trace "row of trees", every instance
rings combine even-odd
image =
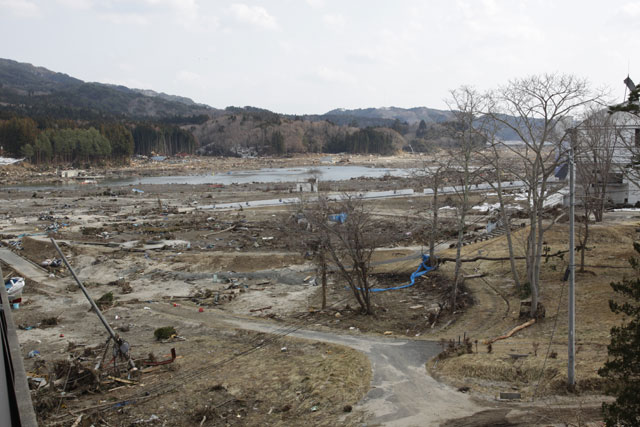
[[[438,207],[437,188],[452,175],[457,183],[458,237],[454,287],[459,283],[461,235],[467,224],[464,218],[468,208],[469,184],[484,176],[487,182],[492,182],[498,196],[501,219],[506,228],[512,274],[517,287],[528,286],[532,297],[530,316],[535,317],[542,315],[540,269],[545,251],[544,234],[561,217],[549,217],[546,204],[565,183],[555,181],[555,175],[567,166],[567,151],[573,150],[578,190],[578,204],[582,207],[580,241],[578,247],[568,249],[581,251],[580,269],[584,271],[585,255],[589,234],[589,223],[602,221],[606,205],[615,190],[615,184],[622,184],[625,176],[628,187],[620,186],[628,191],[639,184],[637,163],[640,153],[640,141],[637,88],[630,96],[629,103],[609,110],[602,109],[603,95],[590,90],[586,81],[571,76],[545,75],[515,81],[497,91],[481,94],[467,87],[452,92],[454,110],[461,115],[460,122],[472,123],[472,133],[480,133],[490,144],[490,150],[475,150],[467,132],[460,135],[457,146],[450,155],[447,163],[439,162],[436,167],[425,168],[424,175],[429,178],[434,192],[431,220],[436,224]],[[609,379],[607,390],[616,397],[616,402],[601,405],[607,426],[637,425],[640,407],[637,398],[640,387],[638,376],[640,351],[640,298],[639,261],[633,257],[630,262],[636,274],[635,278],[610,285],[622,298],[622,302],[609,300],[612,312],[626,315],[625,324],[611,328],[611,342],[608,347],[609,357],[599,374]],[[510,220],[501,183],[505,173],[523,182],[527,197],[526,210],[530,225],[520,251],[525,261],[525,283],[521,285],[516,262],[516,253],[510,231]],[[495,138],[497,124],[508,127],[523,141],[523,146],[516,148]],[[438,227],[431,227],[431,252]],[[467,168],[469,156],[474,157],[475,168]],[[640,253],[640,244],[634,243],[634,249]],[[504,148],[512,155],[504,159]],[[508,116],[516,117],[516,121],[504,119]],[[455,309],[455,291],[451,308]]]
[[[571,133],[566,131],[573,125],[572,119],[582,114],[590,118],[592,110],[586,108],[602,102],[602,94],[592,91],[587,82],[574,76],[552,74],[524,78],[512,81],[505,86],[487,93],[480,93],[469,87],[463,87],[452,92],[450,109],[456,116],[455,146],[447,148],[447,154],[423,169],[421,178],[433,191],[432,204],[426,232],[432,258],[440,233],[438,213],[440,199],[437,191],[444,185],[453,186],[457,221],[457,248],[452,309],[456,307],[456,288],[461,280],[461,247],[469,225],[467,218],[474,204],[470,202],[473,187],[480,182],[488,182],[494,185],[500,205],[499,218],[506,231],[513,276],[517,287],[529,289],[532,299],[530,316],[537,317],[539,313],[542,290],[540,275],[543,258],[548,250],[545,246],[545,233],[560,217],[547,219],[547,203],[564,185],[555,181],[554,172],[566,159]],[[505,203],[506,196],[501,184],[505,176],[522,182],[526,199],[525,208],[529,226],[526,233],[526,239],[517,247],[511,236],[509,210]],[[495,137],[501,127],[510,129],[521,141],[519,147],[507,144]],[[350,148],[357,147],[356,141],[366,141],[366,128],[351,139],[345,137],[342,141],[354,141]],[[520,277],[515,259],[525,259],[525,273]],[[591,209],[597,205],[602,212],[602,191],[598,193],[599,201],[585,204]],[[595,201],[592,185],[587,199]],[[591,155],[602,155],[596,149]],[[599,171],[597,175],[601,177],[604,171]],[[595,218],[602,218],[600,213]]]
[[[590,89],[586,81],[572,76],[552,74],[515,80],[494,91],[483,94],[465,86],[451,93],[451,108],[460,123],[455,146],[447,149],[448,153],[422,169],[418,177],[433,191],[426,229],[432,261],[441,231],[439,224],[440,192],[444,186],[454,187],[454,194],[448,202],[456,207],[457,246],[451,310],[456,310],[456,289],[461,280],[462,242],[470,224],[467,217],[474,204],[470,202],[475,185],[485,181],[493,185],[499,201],[498,218],[506,229],[511,269],[517,288],[529,288],[532,298],[530,315],[535,318],[544,314],[541,298],[544,290],[540,275],[543,258],[548,255],[544,234],[566,213],[560,212],[554,217],[548,207],[551,200],[566,183],[556,180],[556,174],[566,165],[568,150],[573,148],[579,186],[579,202],[583,208],[582,221],[584,225],[580,240],[583,268],[590,221],[602,221],[613,174],[626,175],[631,182],[638,182],[635,161],[640,153],[637,116],[630,127],[629,119],[612,116],[602,109],[603,95]],[[372,314],[370,264],[374,249],[387,243],[379,226],[360,200],[348,197],[332,205],[322,197],[317,204],[300,208],[311,230],[304,239],[315,255],[325,287],[327,264],[331,265],[352,291],[363,313]],[[638,333],[640,290],[638,278],[611,285],[626,298],[621,302],[609,302],[613,312],[626,314],[631,320],[611,332],[610,359],[599,373],[614,380],[612,391],[619,397],[614,404],[603,404],[607,425],[636,425],[638,418],[638,358],[640,353]],[[503,185],[504,178],[521,181],[526,198],[524,207],[528,222],[521,245],[516,245],[510,231],[510,217]],[[509,128],[522,141],[517,147],[495,137],[500,126]],[[331,212],[347,213],[344,221],[331,221]],[[520,276],[516,260],[524,260],[524,276]],[[630,262],[636,272],[640,271],[639,262],[635,259]],[[634,113],[635,109],[627,109],[625,114]],[[640,253],[640,244],[633,247]]]
[[[176,126],[167,125],[135,124],[130,126],[115,122],[88,124],[82,127],[71,121],[37,121],[28,117],[12,117],[8,119],[0,121],[0,146],[4,152],[11,156],[27,158],[34,163],[65,162],[96,162],[108,160],[120,162],[127,161],[133,153],[147,155],[153,152],[170,155],[181,152],[194,153],[197,143],[191,133]]]
[[[332,153],[347,152],[351,153],[380,154],[386,155],[394,153],[395,149],[391,135],[372,128],[366,128],[357,131],[351,134],[341,134],[333,136],[329,141],[326,147],[325,151]]]
[[[88,129],[74,129],[48,130],[39,134],[36,138],[34,145],[26,144],[21,147],[21,154],[37,163],[48,162],[52,160],[59,162],[69,162],[80,161],[85,163],[99,161],[110,157],[112,150],[111,144],[107,138],[96,129],[92,127]]]
[[[33,119],[14,117],[10,119],[0,123],[0,145],[5,153],[15,156],[23,156],[36,163],[85,161],[89,162],[103,160],[114,155],[121,158],[128,155],[132,146],[131,133],[121,125],[104,125],[100,131],[94,127],[84,128],[49,128],[41,130]]]
[[[134,153],[139,154],[146,155],[153,152],[160,154],[171,155],[179,153],[194,153],[197,145],[194,137],[192,133],[186,130],[176,126],[159,126],[148,123],[136,125],[133,129]]]
[[[438,205],[437,188],[441,184],[443,172],[448,171],[449,181],[456,188],[458,228],[455,280],[456,285],[460,282],[461,248],[468,223],[466,217],[472,207],[469,201],[472,185],[482,181],[492,184],[498,196],[500,221],[505,228],[513,277],[517,287],[525,287],[532,293],[531,316],[538,317],[542,292],[540,277],[542,261],[546,251],[544,234],[560,217],[547,219],[546,207],[551,197],[555,195],[564,184],[557,184],[554,173],[566,159],[570,138],[569,128],[573,126],[572,119],[582,114],[589,115],[589,107],[602,101],[602,95],[591,90],[587,82],[574,76],[553,74],[529,77],[512,81],[499,89],[482,94],[467,86],[452,92],[450,108],[461,124],[455,147],[448,148],[447,164],[440,161],[423,171],[423,179],[431,183],[434,194],[430,211],[433,232],[429,236],[429,245],[432,249],[437,238]],[[525,208],[529,224],[525,239],[520,247],[515,247],[510,230],[510,219],[502,184],[505,176],[522,182],[526,198]],[[500,127],[510,129],[522,142],[517,146],[505,143],[496,137]],[[516,258],[525,259],[525,278],[520,277],[516,264]],[[486,144],[478,144],[477,140],[486,141]],[[455,291],[452,306],[455,307]]]

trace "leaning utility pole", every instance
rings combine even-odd
[[[111,340],[113,341],[113,350],[114,362],[117,355],[128,361],[129,368],[133,370],[137,370],[134,363],[129,354],[129,344],[117,334],[115,332],[101,312],[99,308],[91,297],[83,284],[76,274],[62,251],[53,237],[49,237],[51,242],[74,279],[90,304],[92,309],[104,326],[109,336],[106,342],[106,346],[102,361],[96,366],[96,370],[101,366],[107,353],[108,345]]]
[[[569,182],[570,188],[569,213],[570,217],[569,228],[569,291],[568,324],[568,387],[572,389],[575,385],[575,235],[575,166],[574,151],[577,141],[577,128],[570,129],[569,168]]]

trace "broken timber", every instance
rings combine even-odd
[[[533,325],[536,321],[535,317],[526,322],[518,326],[517,326],[511,330],[506,334],[492,339],[486,340],[484,342],[485,345],[494,343],[496,341],[508,338],[515,334],[517,332],[527,327]]]
[[[472,258],[462,258],[459,262],[473,262],[481,260],[494,261],[507,261],[511,259],[508,256],[502,257],[477,256]],[[569,252],[568,250],[560,250],[553,254],[543,255],[542,258],[557,257]],[[447,257],[442,257],[438,258],[439,263],[448,262],[455,262],[457,258]],[[515,256],[514,259],[525,259],[525,256]]]
[[[265,310],[268,310],[272,308],[272,306],[268,306],[266,307],[254,309],[251,309],[248,311],[253,312],[261,312]]]
[[[235,229],[236,225],[232,225],[232,226],[222,230],[219,230],[205,234],[204,236],[207,237],[213,235],[220,234],[229,231],[233,231],[231,230]]]

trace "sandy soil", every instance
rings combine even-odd
[[[400,292],[374,293],[374,316],[360,316],[352,297],[337,276],[330,276],[327,310],[320,310],[321,286],[314,286],[315,268],[304,256],[289,223],[292,213],[290,206],[215,212],[196,208],[211,203],[279,198],[288,195],[288,187],[259,185],[207,186],[147,185],[142,195],[125,188],[80,187],[74,190],[0,190],[0,237],[4,245],[35,265],[58,256],[47,238],[53,235],[95,300],[111,291],[115,303],[104,307],[105,317],[130,344],[135,359],[145,359],[152,352],[158,360],[166,359],[173,346],[180,359],[128,383],[102,379],[103,383],[73,381],[73,387],[64,387],[70,360],[90,368],[101,356],[107,334],[65,268],[35,267],[39,281],[29,280],[22,305],[14,314],[25,357],[35,349],[41,356],[25,359],[30,373],[58,383],[34,393],[43,425],[70,425],[82,415],[84,425],[130,425],[137,422],[161,425],[238,425],[357,425],[371,418],[372,409],[361,403],[371,387],[371,357],[340,345],[244,331],[223,323],[200,321],[198,309],[283,325],[304,325],[305,329],[363,337],[381,336],[433,340],[454,338],[465,333],[478,341],[502,332],[516,323],[519,300],[504,268],[481,264],[469,268],[492,273],[485,283],[475,279],[466,283],[460,311],[454,315],[439,312],[438,305],[450,289],[451,266],[447,264],[438,273],[419,279],[416,286]],[[378,286],[387,287],[406,283],[420,262],[421,234],[415,227],[422,201],[417,197],[370,201],[369,206],[398,237],[396,245],[375,254],[374,278]],[[127,168],[89,170],[96,175],[196,174],[205,171],[320,164],[319,156],[272,160],[266,163],[244,159],[188,159],[157,165],[141,160]],[[470,386],[473,397],[490,406],[497,390],[522,386],[518,383],[489,382],[466,374],[467,358],[485,358],[481,352],[442,362],[433,373],[457,387]],[[492,359],[514,352],[528,352],[550,332],[550,318],[540,328],[525,332],[519,339],[495,344]],[[591,369],[601,362],[609,325],[617,319],[608,318],[606,325],[589,324],[591,335],[579,345],[592,359]],[[330,191],[411,188],[408,180],[388,179],[331,183]],[[52,182],[55,172],[14,167],[1,177],[5,182]],[[415,166],[423,160],[412,156],[389,158],[361,156],[336,160],[379,166]],[[448,390],[443,396],[440,421],[468,414],[459,411]],[[468,253],[504,251],[501,238],[464,247]],[[174,325],[180,338],[165,342],[154,340],[155,328]],[[521,425],[517,413],[494,412],[489,418]],[[419,421],[408,417],[398,425],[420,425]],[[610,293],[593,290],[595,296],[606,298]],[[544,297],[553,300],[558,295],[545,291]],[[66,369],[54,367],[62,360]]]

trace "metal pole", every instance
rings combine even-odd
[[[575,165],[574,152],[577,136],[577,129],[573,128],[570,133],[569,165],[570,171],[570,206],[569,213],[570,217],[569,230],[569,296],[568,319],[568,386],[572,389],[575,385]]]
[[[110,326],[102,314],[100,310],[88,293],[86,289],[74,271],[61,250],[52,236],[50,239],[61,258],[64,263],[70,272],[95,312],[113,340],[116,344],[118,342],[116,333],[114,331]]]

